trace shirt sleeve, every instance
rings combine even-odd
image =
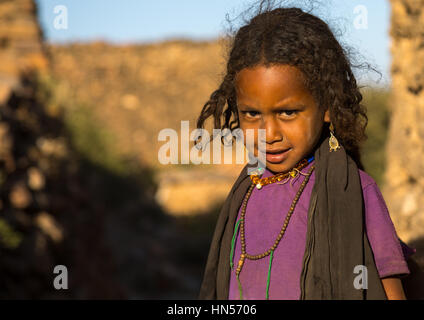
[[[373,253],[376,265],[380,278],[397,275],[398,276],[405,276],[411,273],[406,262],[404,253],[405,249],[402,248],[401,243],[398,237],[385,202],[383,197],[376,183],[374,181],[363,189],[365,212],[366,231]]]

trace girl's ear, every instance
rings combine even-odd
[[[324,117],[324,122],[331,122],[329,110],[328,108],[325,112]]]

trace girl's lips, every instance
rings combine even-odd
[[[276,163],[274,164],[280,163],[287,158],[289,151],[290,153],[291,148],[287,150],[282,152],[283,153],[266,153],[266,160],[271,163]]]

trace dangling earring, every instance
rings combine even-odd
[[[330,133],[329,144],[330,148],[330,152],[335,151],[338,149],[340,149],[340,147],[339,143],[337,139],[334,135],[334,127],[331,121],[330,124],[330,128],[329,126]]]

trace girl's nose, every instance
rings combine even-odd
[[[263,121],[264,125],[264,129],[266,130],[266,142],[267,144],[271,144],[277,141],[281,141],[283,137],[281,131],[280,133],[280,128],[278,125],[277,119],[275,119],[272,117],[268,118]]]

